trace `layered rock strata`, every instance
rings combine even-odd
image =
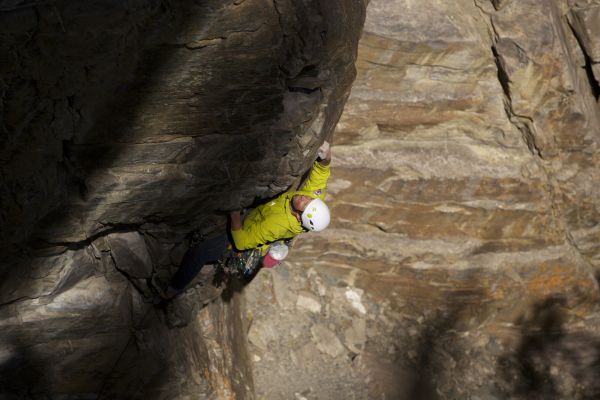
[[[261,272],[239,296],[239,287],[210,286],[212,269],[204,270],[197,285],[163,311],[143,302],[147,277],[169,277],[185,250],[184,236],[192,230],[212,231],[223,227],[225,210],[256,203],[287,188],[305,172],[319,143],[332,132],[354,75],[353,62],[365,4],[361,1],[317,2],[238,0],[229,2],[0,2],[2,69],[0,85],[2,119],[0,235],[4,252],[0,297],[0,376],[2,396],[86,398],[257,398],[532,399],[598,398],[599,322],[597,306],[600,231],[599,206],[597,1],[556,0],[396,1],[371,0],[359,50],[358,77],[334,138],[333,176],[329,196],[335,221],[327,232],[303,236],[294,247],[288,262],[274,270]]]
[[[247,293],[252,325],[250,338],[256,388],[265,398],[329,398],[335,390],[343,397],[413,399],[595,398],[600,392],[595,379],[599,357],[598,270],[600,234],[600,169],[595,18],[600,5],[593,1],[371,1],[359,47],[358,76],[336,132],[329,199],[334,217],[331,228],[320,234],[304,236],[298,241],[285,268],[263,274],[256,282],[263,289]]]

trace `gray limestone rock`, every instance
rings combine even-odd
[[[257,347],[265,353],[268,349],[268,345],[269,341],[273,340],[278,338],[280,333],[277,330],[277,328],[269,324],[261,323],[253,323],[250,328],[248,335],[248,340]]]
[[[320,351],[332,357],[337,357],[343,354],[345,350],[343,345],[335,333],[322,324],[318,324],[311,327],[311,336],[315,344]]]
[[[352,326],[346,329],[344,333],[344,343],[348,349],[358,354],[360,354],[364,349],[365,344],[367,339],[366,332],[366,320],[362,319],[353,319]]]
[[[317,314],[321,312],[322,306],[317,296],[309,292],[305,291],[301,291],[298,295],[296,305],[296,307],[304,309]]]
[[[280,307],[285,310],[293,308],[296,303],[298,295],[293,291],[290,288],[291,283],[289,270],[286,264],[282,262],[282,264],[273,269],[272,270],[271,275],[275,299]]]

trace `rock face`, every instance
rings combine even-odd
[[[59,3],[47,6],[29,2],[2,2],[2,53],[8,55],[2,74],[3,132],[2,163],[2,244],[14,244],[32,236],[52,243],[82,241],[114,226],[137,226],[161,222],[186,233],[206,221],[213,212],[251,204],[255,198],[270,197],[286,188],[306,170],[318,146],[338,120],[354,74],[354,55],[364,11],[363,1],[341,1],[333,3],[255,0],[220,2],[177,2],[173,4],[155,1]]]
[[[323,140],[329,137],[340,116],[355,75],[356,50],[366,8],[364,0],[239,0],[221,1],[97,0],[49,2],[0,0],[0,207],[0,247],[3,253],[0,276],[0,398],[253,398],[253,384],[246,353],[246,339],[236,291],[210,285],[195,287],[163,311],[147,303],[147,280],[168,278],[179,263],[187,244],[183,239],[191,232],[210,233],[225,228],[225,211],[253,205],[290,187],[306,172]],[[210,281],[210,268],[200,280]]]
[[[366,5],[363,0],[99,1],[52,2],[0,1],[0,99],[2,143],[0,150],[0,242],[4,257],[0,270],[0,389],[5,398],[102,398],[429,399],[586,399],[599,398],[600,328],[598,277],[600,270],[600,162],[598,2],[593,0],[370,0],[358,50],[357,77],[343,111],[355,74],[354,63]],[[147,279],[168,279],[181,259],[189,232],[210,233],[225,226],[224,211],[258,203],[300,181],[324,138],[328,138],[341,115],[333,141],[333,172],[328,196],[334,218],[329,230],[299,238],[284,265],[260,272],[247,287],[210,285],[214,270],[206,267],[193,287],[163,310],[145,303]]]
[[[256,391],[265,398],[332,398],[331,390],[342,394],[338,398],[452,399],[594,398],[600,395],[596,381],[599,343],[598,282],[600,255],[600,135],[598,99],[597,16],[600,4],[594,1],[370,1],[357,63],[358,75],[336,131],[329,200],[334,218],[331,228],[319,234],[304,235],[296,244],[285,269],[265,274],[255,281],[262,288],[245,293],[252,324],[282,326],[282,330],[265,345],[270,352],[251,345]],[[283,291],[281,281],[291,282]],[[286,371],[295,369],[293,379]]]

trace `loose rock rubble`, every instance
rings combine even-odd
[[[367,312],[363,314],[357,309],[354,296],[347,297],[345,293],[359,291],[322,272],[289,261],[271,270],[263,270],[244,291],[246,323],[249,327],[248,337],[257,396],[261,399],[286,399],[300,396],[307,399],[343,398],[444,399],[467,398],[490,400],[540,398],[587,398],[598,393],[599,388],[594,379],[595,363],[599,361],[600,318],[590,317],[582,320],[575,317],[557,301],[538,305],[535,312],[516,326],[489,321],[465,329],[459,326],[467,311],[450,307],[437,310],[417,309],[408,305],[393,309],[388,302],[376,302],[368,294],[361,297],[361,303]],[[287,298],[305,296],[321,306],[308,308],[298,301],[295,307],[276,301],[283,291]],[[332,285],[319,295],[320,282],[329,281]],[[284,276],[288,283],[285,291],[279,288]]]

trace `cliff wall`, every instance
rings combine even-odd
[[[4,398],[253,398],[253,383],[247,360],[244,329],[234,288],[213,287],[189,291],[181,302],[194,307],[172,312],[148,304],[148,279],[169,277],[178,265],[192,233],[209,234],[225,229],[227,210],[254,205],[287,189],[306,172],[321,142],[332,134],[355,76],[356,47],[364,19],[364,1],[231,0],[227,1],[92,0],[80,1],[52,1],[0,0],[0,205],[0,246],[3,256],[0,267],[0,396]]]
[[[331,228],[319,235],[305,235],[298,241],[285,267],[263,274],[246,293],[249,312],[253,317],[249,336],[257,390],[267,398],[333,398],[334,393],[355,393],[358,398],[427,399],[584,399],[598,397],[598,282],[600,251],[598,61],[597,55],[599,2],[592,1],[370,1],[357,62],[358,75],[336,131],[329,200],[334,217]],[[272,380],[285,383],[274,387]]]

